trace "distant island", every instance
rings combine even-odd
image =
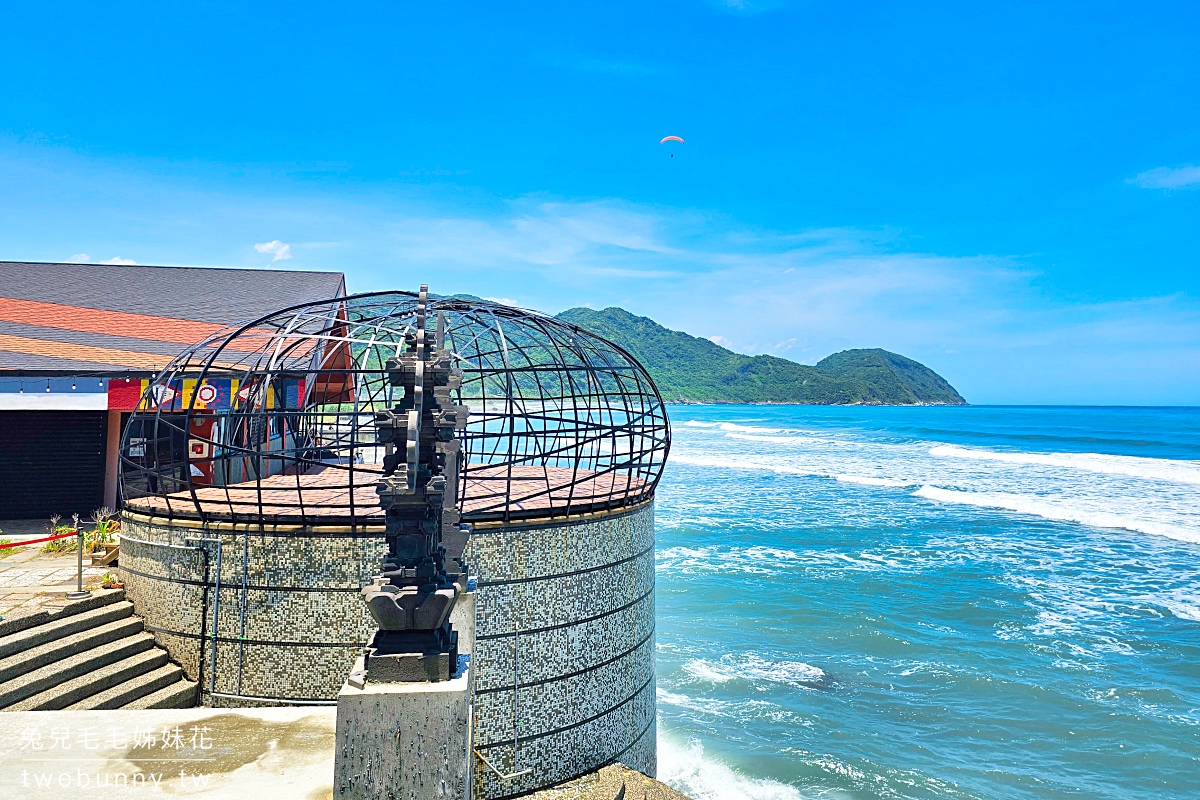
[[[644,365],[667,402],[698,403],[784,403],[826,405],[965,405],[966,401],[948,382],[925,365],[883,349],[857,349],[838,352],[811,366],[769,355],[750,356],[735,353],[708,340],[665,328],[649,318],[637,316],[614,306],[600,311],[587,308],[571,308],[556,317],[597,334],[623,347]]]

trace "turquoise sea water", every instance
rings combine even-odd
[[[1200,798],[1200,410],[1104,408],[832,408],[740,406],[672,406],[674,446],[658,495],[658,681],[660,777],[696,798]]]

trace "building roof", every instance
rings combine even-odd
[[[242,324],[282,308],[345,295],[344,275],[330,272],[17,262],[0,262],[0,371],[12,374],[81,372],[125,375],[157,371],[187,346],[227,326]]]

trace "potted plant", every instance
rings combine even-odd
[[[87,552],[110,551],[118,547],[115,538],[119,528],[119,522],[113,512],[105,506],[92,513],[93,530],[84,535]]]

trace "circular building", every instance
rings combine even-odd
[[[394,402],[385,363],[402,352],[417,326],[418,295],[389,291],[292,307],[204,340],[180,356],[147,386],[122,444],[123,529],[120,564],[129,597],[157,639],[200,685],[204,702],[216,705],[332,703],[375,624],[357,592],[376,575],[389,548],[377,488],[387,453],[375,438],[375,414]],[[469,536],[462,559],[477,581],[473,618],[451,618],[461,631],[473,627],[474,737],[477,791],[482,798],[506,797],[561,782],[617,759],[652,776],[655,771],[653,496],[669,447],[669,425],[661,397],[641,365],[618,346],[555,318],[474,299],[430,299],[425,324],[463,375],[450,393],[470,411],[454,493]]]

